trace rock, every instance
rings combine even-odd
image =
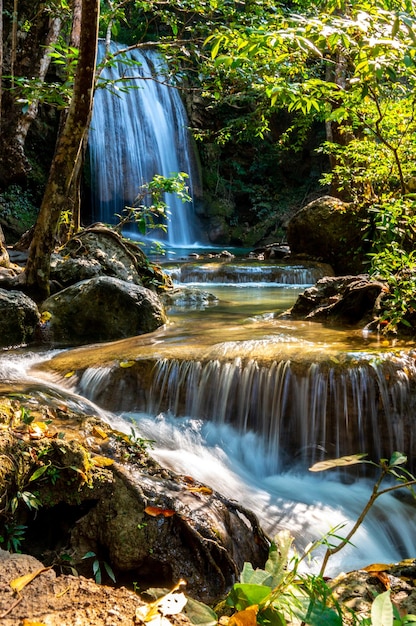
[[[290,316],[295,319],[305,319],[340,324],[357,324],[363,321],[370,321],[378,299],[385,286],[380,282],[370,280],[366,274],[357,276],[325,277],[317,281],[316,285],[307,289],[300,295],[290,311]]]
[[[163,306],[158,296],[147,288],[107,276],[100,276],[80,282],[61,291],[47,299],[42,305],[41,310],[49,313],[51,317],[45,326],[45,332],[53,343],[73,345],[107,341],[149,333],[155,330],[167,321]]]
[[[158,267],[150,264],[139,246],[125,239],[114,230],[100,224],[95,225],[81,231],[72,237],[59,252],[52,255],[51,264],[51,279],[62,287],[66,287],[87,279],[99,276],[109,276],[138,285],[144,285],[154,290],[171,287],[171,281]]]
[[[198,310],[218,303],[218,298],[210,293],[196,288],[186,287],[177,287],[161,295],[161,298],[166,307],[185,307],[194,310]]]
[[[295,214],[289,222],[287,233],[288,244],[293,254],[306,254],[313,258],[330,264],[337,275],[359,273],[363,271],[363,265],[361,259],[352,255],[351,251],[359,249],[362,245],[362,213],[352,205],[330,196],[324,196],[308,204]]]
[[[16,492],[15,482],[17,469],[20,477],[29,478],[40,504],[37,511],[19,508],[28,527],[24,544],[27,551],[46,565],[52,564],[65,573],[76,570],[81,576],[93,576],[94,558],[101,566],[103,582],[107,582],[105,563],[110,566],[118,585],[136,583],[142,590],[151,587],[172,587],[182,579],[186,580],[186,593],[191,597],[210,603],[221,599],[237,579],[245,561],[251,562],[254,567],[263,567],[268,555],[269,542],[260,528],[256,517],[248,510],[188,476],[183,476],[160,466],[149,454],[146,442],[123,433],[128,431],[128,423],[113,424],[125,430],[116,430],[96,417],[87,415],[71,401],[65,404],[65,394],[56,397],[40,384],[36,388],[14,385],[2,388],[1,407],[0,453],[5,459],[12,458],[6,471],[0,472],[0,487],[4,498],[11,498]],[[32,437],[30,426],[23,423],[21,406],[48,416],[48,424],[37,438]],[[4,514],[0,518],[1,534],[8,519]],[[55,468],[53,474],[44,471],[32,479],[41,468]],[[93,557],[85,558],[88,552],[93,552]]]
[[[36,303],[23,293],[19,291],[0,289],[0,346],[5,347],[21,345],[33,341],[40,322],[40,315]]]
[[[81,576],[65,575],[57,575],[52,569],[44,567],[40,561],[27,554],[12,554],[0,549],[0,617],[2,626],[15,626],[19,624],[44,624],[48,626],[108,626],[112,625],[129,626],[140,623],[135,620],[137,608],[145,604],[137,594],[122,587],[116,589],[97,584],[93,581]],[[10,581],[23,576],[29,575],[39,572],[20,594],[15,594],[10,586]],[[182,614],[168,618],[173,626],[189,626],[190,622]]]

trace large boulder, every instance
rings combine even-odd
[[[305,206],[293,216],[288,225],[287,240],[293,254],[304,254],[316,259],[330,264],[337,275],[359,273],[363,271],[362,258],[351,252],[362,247],[362,212],[353,205],[329,196],[323,196]]]
[[[143,285],[154,290],[161,290],[171,287],[171,282],[168,276],[163,273],[158,266],[152,265],[138,245],[124,238],[116,231],[101,224],[96,224],[78,232],[57,252],[52,255],[51,262],[51,279],[55,285],[55,290],[67,287],[81,281],[99,276],[110,276],[121,280],[139,285]]]
[[[0,347],[7,347],[25,344],[32,341],[39,326],[40,316],[36,303],[23,293],[19,291],[0,289]]]
[[[45,324],[44,332],[53,343],[72,345],[108,341],[144,334],[155,330],[167,321],[164,308],[158,296],[147,288],[107,276],[100,276],[82,281],[59,292],[43,302],[41,310],[51,316]]]
[[[385,284],[370,279],[368,275],[359,275],[357,276],[325,277],[317,281],[317,283],[300,294],[290,312],[290,316],[295,319],[305,319],[324,322],[334,325],[351,325],[367,323],[375,317],[377,301],[385,288]]]

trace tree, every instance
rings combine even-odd
[[[48,296],[49,290],[50,257],[55,244],[55,238],[59,220],[62,210],[67,207],[67,199],[73,179],[76,175],[83,144],[88,128],[92,107],[97,47],[99,16],[99,0],[82,0],[79,57],[75,75],[73,93],[64,126],[59,136],[48,180],[34,232],[24,276],[26,289],[37,301]]]

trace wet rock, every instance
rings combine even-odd
[[[161,295],[161,298],[166,307],[186,307],[193,310],[198,309],[202,309],[208,306],[211,306],[218,303],[218,298],[210,293],[196,288],[184,287],[178,287]]]
[[[300,295],[290,311],[290,316],[295,319],[304,319],[320,321],[337,324],[357,324],[363,321],[371,321],[376,304],[379,297],[385,287],[381,282],[370,280],[366,274],[356,276],[330,277],[321,278],[313,287],[307,289]]]
[[[345,203],[338,199],[329,196],[325,196],[315,200],[304,207],[293,216],[288,225],[287,237],[288,244],[293,254],[306,254],[315,259],[328,263],[333,267],[336,274],[360,273],[363,269],[362,260],[352,255],[351,251],[359,249],[362,244],[362,213],[351,204]]]
[[[44,331],[53,343],[73,345],[107,341],[149,333],[155,330],[167,321],[163,306],[158,296],[147,288],[115,278],[104,276],[100,276],[82,281],[63,290],[47,299],[42,305],[41,310],[51,316],[45,327]]]
[[[4,347],[15,346],[28,343],[32,341],[39,326],[40,316],[36,303],[23,293],[19,291],[0,289],[0,346]]]

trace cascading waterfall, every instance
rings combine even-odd
[[[188,417],[210,421],[218,425],[229,424],[242,435],[252,432],[259,436],[267,456],[269,472],[276,472],[294,465],[305,467],[321,459],[366,451],[374,461],[389,455],[394,449],[407,453],[411,463],[416,449],[412,425],[412,416],[415,412],[414,382],[416,378],[416,366],[412,356],[403,355],[399,358],[388,354],[384,357],[351,358],[350,363],[332,365],[327,362],[296,363],[289,360],[274,361],[264,364],[252,359],[244,361],[240,356],[229,362],[215,359],[204,362],[193,360],[163,359],[146,362],[152,380],[151,387],[144,396],[142,388],[142,376],[130,378],[130,385],[123,377],[120,381],[118,365],[104,368],[87,368],[79,381],[78,390],[93,401],[101,401],[110,387],[112,400],[119,398],[122,406],[110,405],[113,410],[138,410],[153,415],[164,413],[177,417]]]
[[[101,72],[100,80],[102,85],[110,81],[114,81],[111,87],[97,89],[94,99],[93,114],[89,137],[89,150],[92,196],[92,213],[94,221],[113,223],[117,222],[115,215],[120,215],[125,206],[132,206],[141,185],[151,181],[155,174],[167,176],[177,172],[188,173],[189,193],[193,197],[198,177],[188,129],[186,113],[177,88],[168,85],[166,81],[166,65],[158,52],[148,49],[129,51],[117,58]],[[197,236],[192,204],[183,202],[173,194],[165,194],[171,215],[168,225],[167,244],[174,247],[190,246],[195,243]],[[105,54],[105,43],[101,40],[98,47],[98,64]],[[114,54],[125,47],[112,41],[110,53]],[[164,232],[150,233],[153,239],[164,239]],[[126,74],[135,78],[123,79]]]

